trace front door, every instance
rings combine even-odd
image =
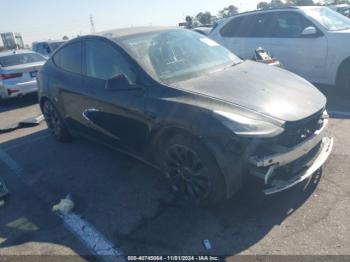
[[[90,126],[97,136],[105,140],[111,140],[129,148],[138,150],[142,148],[147,139],[148,131],[147,121],[144,115],[145,93],[145,88],[137,83],[136,73],[128,58],[120,53],[117,46],[107,40],[97,39],[85,40],[85,64],[83,84],[84,88],[83,102],[80,110],[86,122]],[[106,88],[107,80],[123,73],[128,79],[131,85],[127,88],[121,88],[115,87],[111,89]]]
[[[74,130],[86,129],[82,116],[79,112],[79,104],[81,100],[81,94],[83,89],[82,82],[83,78],[82,73],[82,41],[76,41],[64,47],[56,53],[52,59],[53,63],[57,66],[50,76],[50,84],[52,88],[51,94],[54,98],[54,102],[61,103],[61,107],[63,110],[62,115],[70,128]]]
[[[299,13],[291,11],[282,11],[280,12],[275,12],[271,33],[270,50],[271,52],[277,59],[281,61],[285,68],[307,79],[312,82],[322,81],[326,76],[327,54],[327,39],[320,30],[317,35],[311,36],[303,36],[302,33],[304,29],[311,26],[317,28],[313,23]]]

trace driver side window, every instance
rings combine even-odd
[[[112,78],[118,75],[122,74],[126,75],[131,82],[135,83],[135,76],[128,61],[115,49],[110,45],[102,41],[98,40],[89,40],[85,42],[86,72],[87,76],[99,79],[107,80]]]
[[[301,37],[303,30],[307,28],[307,27],[314,26],[313,24],[301,15],[295,12],[279,12],[275,15],[271,32],[271,37],[276,38],[297,38]]]

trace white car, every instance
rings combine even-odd
[[[35,41],[32,45],[32,50],[42,55],[47,58],[49,58],[54,51],[59,47],[66,42],[65,40],[59,41],[54,41],[50,40],[52,41],[36,42]]]
[[[350,19],[326,7],[312,6],[314,7],[294,7],[279,9],[274,9],[244,13],[235,16],[216,26],[211,32],[209,36],[210,37],[244,59],[252,59],[255,49],[260,46],[265,50],[274,55],[283,64],[285,68],[305,78],[311,82],[329,85],[337,85],[350,91]]]
[[[0,104],[6,100],[10,98],[22,96],[30,93],[37,92],[38,88],[37,85],[36,76],[39,69],[45,64],[46,60],[44,57],[34,52],[26,50],[17,50],[11,51],[0,52]]]

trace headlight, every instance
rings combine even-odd
[[[284,131],[283,127],[275,125],[271,123],[259,120],[252,119],[244,116],[223,111],[214,111],[214,116],[218,119],[227,127],[231,130],[237,135],[247,137],[262,137],[267,138],[276,136],[280,134]]]

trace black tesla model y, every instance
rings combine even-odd
[[[59,47],[38,74],[40,105],[51,133],[59,141],[67,141],[78,135],[88,137],[146,160],[160,168],[169,182],[170,188],[176,192],[180,198],[199,205],[208,205],[230,197],[240,189],[246,176],[253,176],[260,179],[265,194],[273,194],[287,189],[311,177],[328,159],[333,147],[333,139],[325,136],[328,119],[326,108],[326,98],[309,82],[285,70],[250,61],[243,61],[226,49],[205,36],[184,29],[164,28],[133,28],[106,32],[74,39]]]

